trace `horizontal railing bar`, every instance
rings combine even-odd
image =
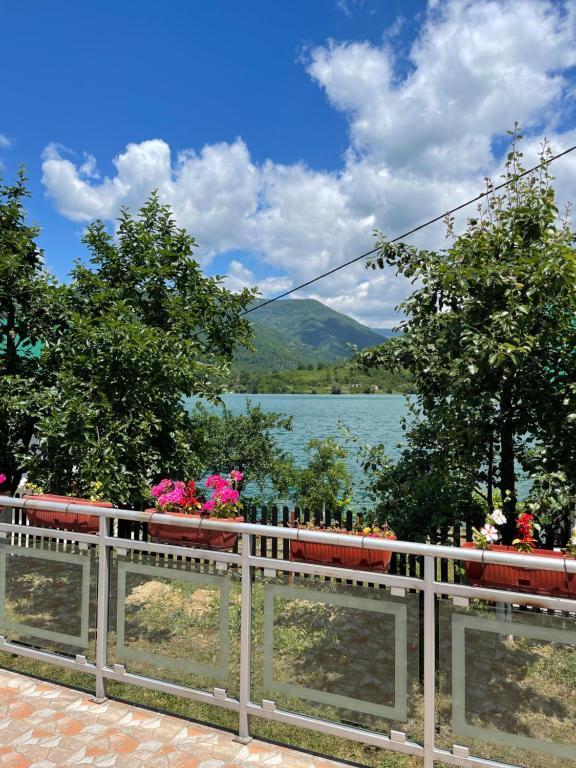
[[[434,759],[450,765],[459,766],[462,768],[521,768],[521,766],[500,761],[494,761],[474,756],[458,756],[445,750],[435,748],[433,752]]]
[[[382,734],[303,715],[288,712],[284,710],[272,709],[266,709],[259,705],[250,702],[247,706],[248,714],[309,729],[323,733],[359,742],[384,749],[417,756],[424,756],[423,747],[415,742],[392,741],[389,737]]]
[[[29,658],[54,665],[72,669],[94,675],[96,674],[96,666],[90,662],[82,663],[73,658],[36,649],[31,648],[4,640],[0,642],[0,652],[4,652]]]
[[[220,698],[209,692],[183,686],[165,681],[161,681],[145,676],[127,672],[116,672],[113,668],[107,667],[103,667],[102,671],[103,677],[122,683],[133,685],[160,692],[175,695],[184,698],[237,711],[239,710],[239,704],[238,700],[227,696]]]
[[[78,532],[67,531],[55,528],[42,528],[23,525],[25,526],[6,523],[0,523],[0,532],[23,534],[31,536],[37,536],[42,538],[59,539],[74,542],[93,544],[98,543],[98,535],[86,534]]]
[[[116,549],[129,549],[133,551],[143,551],[153,553],[181,556],[196,559],[212,560],[218,562],[235,563],[240,564],[242,556],[232,553],[197,548],[191,545],[162,544],[158,543],[112,537],[107,536],[104,540],[106,546]]]
[[[45,510],[59,512],[64,512],[79,513],[89,515],[96,517],[106,516],[110,516],[114,517],[116,512],[120,512],[129,514],[131,510],[117,510],[112,507],[108,508],[98,507],[88,504],[67,503],[44,500],[25,499],[16,497],[0,496],[0,507],[6,507],[28,509]],[[136,514],[140,515],[142,513],[138,512]],[[108,515],[104,513],[113,513]]]
[[[209,518],[179,517],[163,513],[148,513],[110,508],[99,508],[73,504],[73,512],[143,522],[156,522],[180,527],[201,528],[238,533],[248,533],[254,536],[262,536],[347,547],[359,547],[364,549],[390,551],[398,553],[490,564],[511,565],[522,568],[556,571],[564,571],[570,574],[576,574],[576,559],[559,557],[555,558],[517,553],[512,553],[409,542],[366,536],[353,536],[323,531],[298,528],[288,528],[250,523],[236,523],[223,519],[213,520]],[[10,497],[0,496],[0,506],[68,511],[71,505],[62,503],[25,500]]]
[[[475,598],[497,602],[525,604],[565,612],[576,612],[576,592],[574,599],[567,599],[522,592],[516,592],[480,587],[439,582],[435,582],[434,589],[435,594],[460,596],[467,598]]]
[[[257,568],[332,577],[347,580],[362,581],[372,584],[380,584],[418,590],[423,589],[423,581],[415,577],[409,577],[388,574],[366,570],[358,570],[336,566],[302,562],[250,556],[249,561],[250,565]]]

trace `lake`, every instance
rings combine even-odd
[[[291,453],[300,467],[306,464],[306,444],[313,438],[335,437],[349,452],[347,464],[354,481],[354,499],[356,504],[360,503],[364,495],[365,477],[357,461],[358,447],[354,444],[345,444],[344,437],[337,427],[341,423],[353,434],[358,436],[361,444],[371,444],[384,443],[388,454],[393,458],[399,456],[398,444],[404,439],[400,421],[407,413],[406,397],[398,394],[360,395],[344,395],[228,394],[222,398],[228,408],[234,413],[244,411],[247,401],[261,406],[263,410],[279,412],[293,417],[293,428],[291,432],[279,431],[275,433],[280,446]],[[525,479],[519,478],[518,493],[521,498],[528,492],[529,484]]]
[[[280,446],[291,453],[300,467],[306,464],[306,445],[313,438],[335,437],[345,448],[344,438],[338,427],[340,422],[353,434],[359,436],[361,444],[384,442],[391,457],[398,455],[397,443],[402,439],[401,418],[408,412],[404,395],[342,395],[228,394],[222,398],[228,408],[235,413],[244,411],[248,399],[253,405],[259,404],[263,410],[283,413],[293,417],[293,428],[291,432],[279,431],[275,433]],[[354,496],[357,504],[363,496],[364,475],[357,461],[358,447],[350,443],[347,447],[350,453],[347,463],[354,480]]]

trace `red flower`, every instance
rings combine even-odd
[[[181,506],[185,508],[200,508],[200,503],[196,496],[196,483],[192,480],[187,482],[185,488],[183,496],[181,503]]]
[[[520,538],[513,541],[513,543],[522,551],[531,551],[536,543],[536,541],[533,535],[534,529],[534,516],[528,513],[521,513],[517,519],[517,526]]]

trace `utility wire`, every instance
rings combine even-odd
[[[490,188],[471,199],[391,239],[387,243],[394,243],[407,237],[484,198],[494,192],[504,188],[513,182],[539,169],[568,154],[576,149],[576,144],[567,149],[514,176],[506,181]],[[339,271],[344,268],[370,256],[378,251],[378,246],[364,253],[343,263],[338,266],[276,296],[245,310],[242,314],[247,314],[264,307]]]

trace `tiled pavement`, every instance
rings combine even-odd
[[[232,734],[168,715],[159,714],[114,701],[98,704],[82,693],[0,669],[0,768],[60,768],[66,766],[94,766],[100,768],[137,768],[141,766],[160,768],[274,768],[339,768],[340,764],[256,740],[245,746],[233,741]]]

